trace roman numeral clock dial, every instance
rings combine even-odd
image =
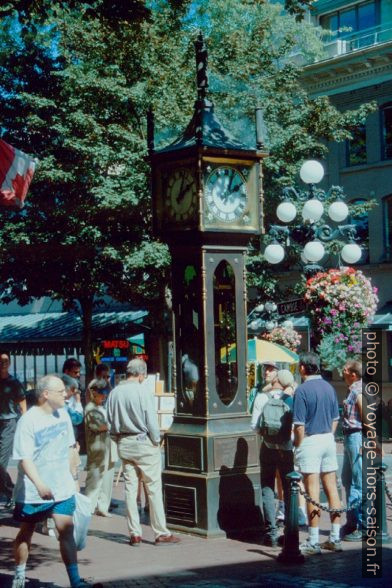
[[[206,201],[208,205],[207,217],[210,222],[215,220],[225,223],[232,223],[239,220],[245,214],[247,207],[247,194],[246,181],[242,174],[237,170],[231,167],[217,167],[208,176],[206,182]]]
[[[196,208],[196,199],[197,195],[195,178],[191,170],[184,168],[178,168],[170,174],[167,181],[167,185],[165,203],[165,207],[168,219],[171,222],[177,223],[189,221],[193,218]]]

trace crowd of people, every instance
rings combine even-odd
[[[109,366],[97,365],[95,377],[87,386],[83,404],[79,383],[81,364],[76,358],[67,358],[61,375],[47,375],[38,380],[31,408],[26,411],[26,397],[21,383],[9,373],[10,358],[8,353],[0,353],[0,492],[6,497],[5,510],[11,510],[20,527],[15,543],[15,573],[12,588],[23,588],[32,535],[36,529],[58,537],[61,554],[72,588],[83,588],[92,584],[80,578],[73,529],[76,493],[80,491],[80,444],[85,443],[87,459],[84,493],[90,500],[91,514],[110,518],[115,463],[120,458],[125,486],[125,503],[130,546],[137,547],[143,542],[138,504],[143,484],[156,545],[175,545],[180,541],[167,527],[163,503],[161,469],[161,435],[153,396],[144,383],[147,376],[147,365],[142,359],[132,359],[127,366],[126,378],[111,390]],[[331,510],[331,526],[329,539],[320,544],[319,535],[320,510],[309,502],[299,504],[299,524],[308,524],[308,538],[299,546],[303,554],[320,554],[322,549],[337,552],[342,550],[342,541],[360,541],[366,532],[361,506],[362,490],[362,431],[367,425],[364,418],[361,363],[353,360],[346,363],[343,373],[348,392],[343,404],[344,457],[342,475],[349,510],[345,526],[341,527],[340,501],[336,474],[338,467],[334,435],[339,421],[339,410],[336,391],[321,375],[319,357],[312,352],[300,356],[299,371],[302,383],[297,385],[291,372],[269,361],[264,367],[264,385],[252,395],[250,427],[260,433],[261,497],[263,520],[263,544],[272,547],[283,544],[284,535],[279,535],[279,521],[284,521],[288,510],[289,489],[286,475],[296,469],[302,474],[304,488],[314,501],[319,502],[321,480]],[[19,462],[15,487],[7,471],[10,455]],[[275,500],[276,490],[278,495],[278,509]]]
[[[281,482],[283,489],[283,500],[278,507],[278,512],[287,511],[289,491],[286,475],[296,468],[302,475],[304,489],[314,502],[320,503],[320,480],[331,511],[331,526],[329,539],[320,544],[319,533],[320,510],[308,501],[306,513],[302,502],[299,507],[299,524],[308,523],[308,538],[300,546],[301,553],[308,555],[320,554],[322,549],[337,552],[342,551],[342,541],[361,541],[366,534],[366,525],[362,515],[363,502],[362,487],[362,431],[368,425],[363,408],[362,379],[362,363],[354,360],[347,361],[343,370],[343,376],[347,389],[347,395],[343,403],[343,420],[342,425],[344,449],[342,480],[346,495],[346,502],[349,509],[345,525],[341,527],[341,502],[338,490],[336,473],[338,469],[335,434],[340,417],[336,391],[321,375],[319,357],[314,353],[307,353],[300,357],[299,370],[302,382],[297,388],[289,370],[278,370],[273,361],[265,365],[265,385],[253,399],[251,427],[259,432],[262,440],[260,456],[262,505],[264,524],[263,544],[269,546],[283,545],[284,535],[279,536],[275,502],[276,481]],[[376,452],[382,454],[382,446],[377,442]]]
[[[121,459],[125,488],[126,514],[131,546],[139,546],[143,540],[138,506],[142,486],[145,492],[156,546],[177,544],[180,540],[168,530],[163,505],[161,468],[161,436],[153,394],[142,384],[147,376],[147,365],[142,359],[132,359],[127,366],[127,378],[111,389],[109,367],[102,363],[96,367],[95,377],[87,386],[83,405],[79,383],[81,364],[76,358],[69,358],[65,361],[62,374],[47,375],[39,379],[35,389],[30,395],[30,408],[26,412],[26,397],[22,386],[18,380],[9,374],[10,359],[8,353],[1,353],[0,358],[0,492],[6,496],[5,510],[12,511],[14,519],[20,526],[14,545],[15,569],[12,588],[24,588],[26,567],[33,533],[35,529],[58,538],[62,557],[72,588],[100,587],[80,578],[73,529],[73,516],[76,504],[75,496],[80,490],[80,445],[85,442],[87,458],[84,494],[89,498],[92,515],[110,517],[115,462]],[[17,480],[15,486],[7,471],[10,455],[18,462]]]

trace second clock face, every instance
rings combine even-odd
[[[247,203],[247,196],[246,181],[239,171],[231,167],[218,167],[213,170],[206,179],[206,200],[208,204],[209,215],[213,215],[216,219],[225,223],[233,222],[237,220],[244,214]]]
[[[167,181],[166,197],[165,204],[167,214],[169,219],[176,222],[187,221],[193,217],[196,207],[196,202],[197,194],[195,178],[192,172],[186,168],[179,168],[171,173]]]

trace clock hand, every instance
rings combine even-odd
[[[241,189],[242,184],[237,184],[231,191],[229,195],[230,197],[235,195],[238,191],[239,193],[240,187]]]
[[[182,188],[176,198],[177,204],[181,204],[185,196],[188,191],[192,186],[193,184],[193,180],[186,185],[186,186]]]
[[[181,194],[183,189],[185,178],[185,173],[183,173],[181,179],[181,183],[180,187],[179,194]],[[178,198],[179,197],[175,198],[178,199]]]
[[[228,185],[227,190],[230,194],[232,185],[235,175],[232,171],[230,175],[230,177],[229,185]]]

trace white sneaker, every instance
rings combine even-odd
[[[24,588],[25,586],[25,577],[16,577],[16,575],[13,579],[12,586],[12,588]]]
[[[300,544],[299,548],[302,554],[306,555],[310,555],[321,554],[321,548],[319,543],[313,544],[311,544],[309,540],[306,540],[306,541],[301,544]]]
[[[277,522],[284,521],[285,517],[285,513],[280,508],[276,513],[276,520]]]
[[[335,552],[339,552],[343,551],[342,543],[341,540],[332,540],[330,539],[321,544],[321,548],[326,550]]]

